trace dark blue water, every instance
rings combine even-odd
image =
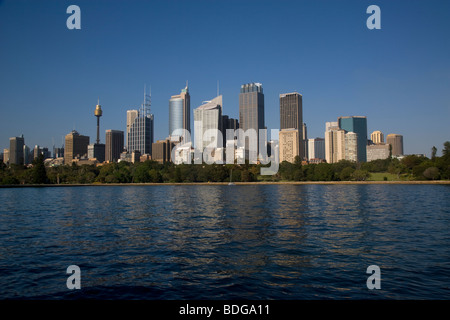
[[[450,186],[424,185],[302,185],[200,186],[114,186],[0,189],[0,299],[61,299],[84,298],[113,299],[450,299]],[[81,290],[69,290],[66,286],[68,265],[78,265],[81,270]],[[366,285],[368,265],[378,265],[381,270],[381,290],[369,290]]]

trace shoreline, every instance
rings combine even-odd
[[[270,181],[248,182],[234,182],[234,186],[245,185],[372,185],[376,184],[391,185],[399,185],[403,184],[408,185],[450,185],[450,180],[432,180],[428,181],[297,181],[275,182]],[[114,186],[172,186],[181,185],[179,186],[188,185],[228,185],[229,182],[183,182],[181,183],[103,183],[81,184],[29,184],[7,185],[0,185],[0,188],[20,188],[59,187],[82,187],[93,186],[97,187]]]

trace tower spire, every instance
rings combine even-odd
[[[98,144],[100,143],[99,132],[100,122],[100,118],[102,115],[102,111],[101,107],[99,103],[99,97],[98,99],[98,104],[96,106],[94,114],[96,116],[97,120],[97,136],[96,143]]]

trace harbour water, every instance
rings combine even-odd
[[[105,186],[22,188],[0,188],[0,299],[75,299],[79,298],[116,299],[273,299],[286,300],[325,299],[450,299],[450,185],[215,185],[162,185],[158,186]],[[65,270],[71,265],[78,265],[81,271],[81,289],[69,290],[66,285],[68,275]],[[370,290],[367,286],[369,265],[380,266],[382,288]]]

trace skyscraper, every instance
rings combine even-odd
[[[302,105],[302,95],[296,92],[291,93],[279,94],[280,104],[280,129],[299,129],[303,130]]]
[[[186,141],[186,137],[183,136],[183,130],[188,131],[191,135],[190,122],[190,96],[187,83],[186,86],[180,93],[181,94],[172,96],[169,102],[169,136],[178,136],[182,138],[184,143],[188,142],[190,141]]]
[[[10,164],[24,164],[24,152],[23,154],[24,146],[24,139],[23,135],[20,137],[14,137],[10,138],[9,161]]]
[[[124,132],[119,130],[106,130],[105,137],[106,135],[105,154],[105,161],[110,162],[117,162],[120,158],[120,153],[123,151],[124,147]]]
[[[227,115],[222,115],[222,127],[223,143],[223,147],[226,147],[227,145],[227,139],[226,135],[227,133],[227,129],[232,130],[233,130],[234,133],[238,128],[239,130],[239,123],[238,119],[231,118]],[[233,137],[233,140],[235,140],[235,137]]]
[[[31,163],[30,158],[30,148],[26,145],[25,144],[23,148],[24,160],[24,164],[26,165]]]
[[[246,138],[244,149],[249,153],[249,159],[257,159],[259,152],[259,130],[265,129],[264,108],[264,97],[262,85],[261,83],[251,83],[242,85],[241,86],[239,98],[239,127],[245,132],[252,129],[256,131],[256,138]],[[250,154],[254,152],[254,147],[256,150],[256,154]]]
[[[42,149],[38,146],[40,145],[35,145],[35,147],[34,147],[32,152],[33,156],[33,160],[38,158],[41,153],[42,153]]]
[[[138,117],[139,111],[137,110],[127,110],[127,117],[126,134],[126,143],[128,144],[128,134],[130,131],[131,127],[134,122],[134,120]],[[128,145],[126,146],[128,147]]]
[[[299,155],[302,160],[305,156],[305,150],[306,146],[304,140],[306,136],[306,126],[303,122],[302,109],[302,95],[296,92],[291,93],[285,93],[279,95],[280,105],[280,130],[287,129],[292,129],[299,130],[298,148],[295,149],[299,151],[298,157]],[[280,148],[281,151],[281,145]]]
[[[170,162],[172,161],[171,157],[171,153],[175,143],[170,141],[170,139],[167,139],[163,140],[159,140],[155,143],[153,143],[152,148],[152,160],[162,163]]]
[[[346,132],[344,137],[345,141],[345,157],[344,155],[345,160],[354,161],[352,162],[357,162],[358,150],[357,151],[358,145],[358,136],[356,133],[352,132]]]
[[[303,123],[302,128],[302,145],[303,155],[303,159],[306,160],[308,159],[308,147],[309,149],[308,143],[307,132],[307,128],[306,123]]]
[[[65,136],[65,141],[64,164],[71,164],[73,159],[78,158],[86,157],[87,156],[89,141],[89,136],[80,135],[77,131],[73,130],[73,131]]]
[[[366,148],[367,144],[367,118],[364,116],[351,116],[349,117],[338,117],[338,124],[339,128],[344,130],[347,132],[353,132],[357,134],[357,162],[366,162],[367,160]]]
[[[201,152],[208,146],[215,148],[219,148],[223,147],[223,136],[219,138],[219,132],[222,133],[222,96],[220,95],[210,101],[208,101],[194,110],[194,121],[195,143],[195,148]]]
[[[295,162],[295,158],[299,155],[300,151],[301,144],[299,142],[300,131],[296,129],[291,128],[289,129],[283,129],[279,131],[279,161],[281,162],[285,161],[293,163]]]
[[[339,161],[345,159],[345,131],[339,128],[336,122],[326,122],[325,141],[325,158],[328,163],[334,163]]]
[[[151,99],[150,96],[144,93],[144,101],[142,105],[140,110],[127,110],[127,122],[129,119],[131,123],[127,135],[128,140],[127,143],[128,152],[131,153],[137,151],[139,151],[141,155],[147,154],[151,155],[153,139],[154,139],[154,116],[150,112]]]
[[[403,155],[403,136],[398,134],[389,134],[386,139],[386,143],[391,145],[392,147],[392,156],[396,156]]]

